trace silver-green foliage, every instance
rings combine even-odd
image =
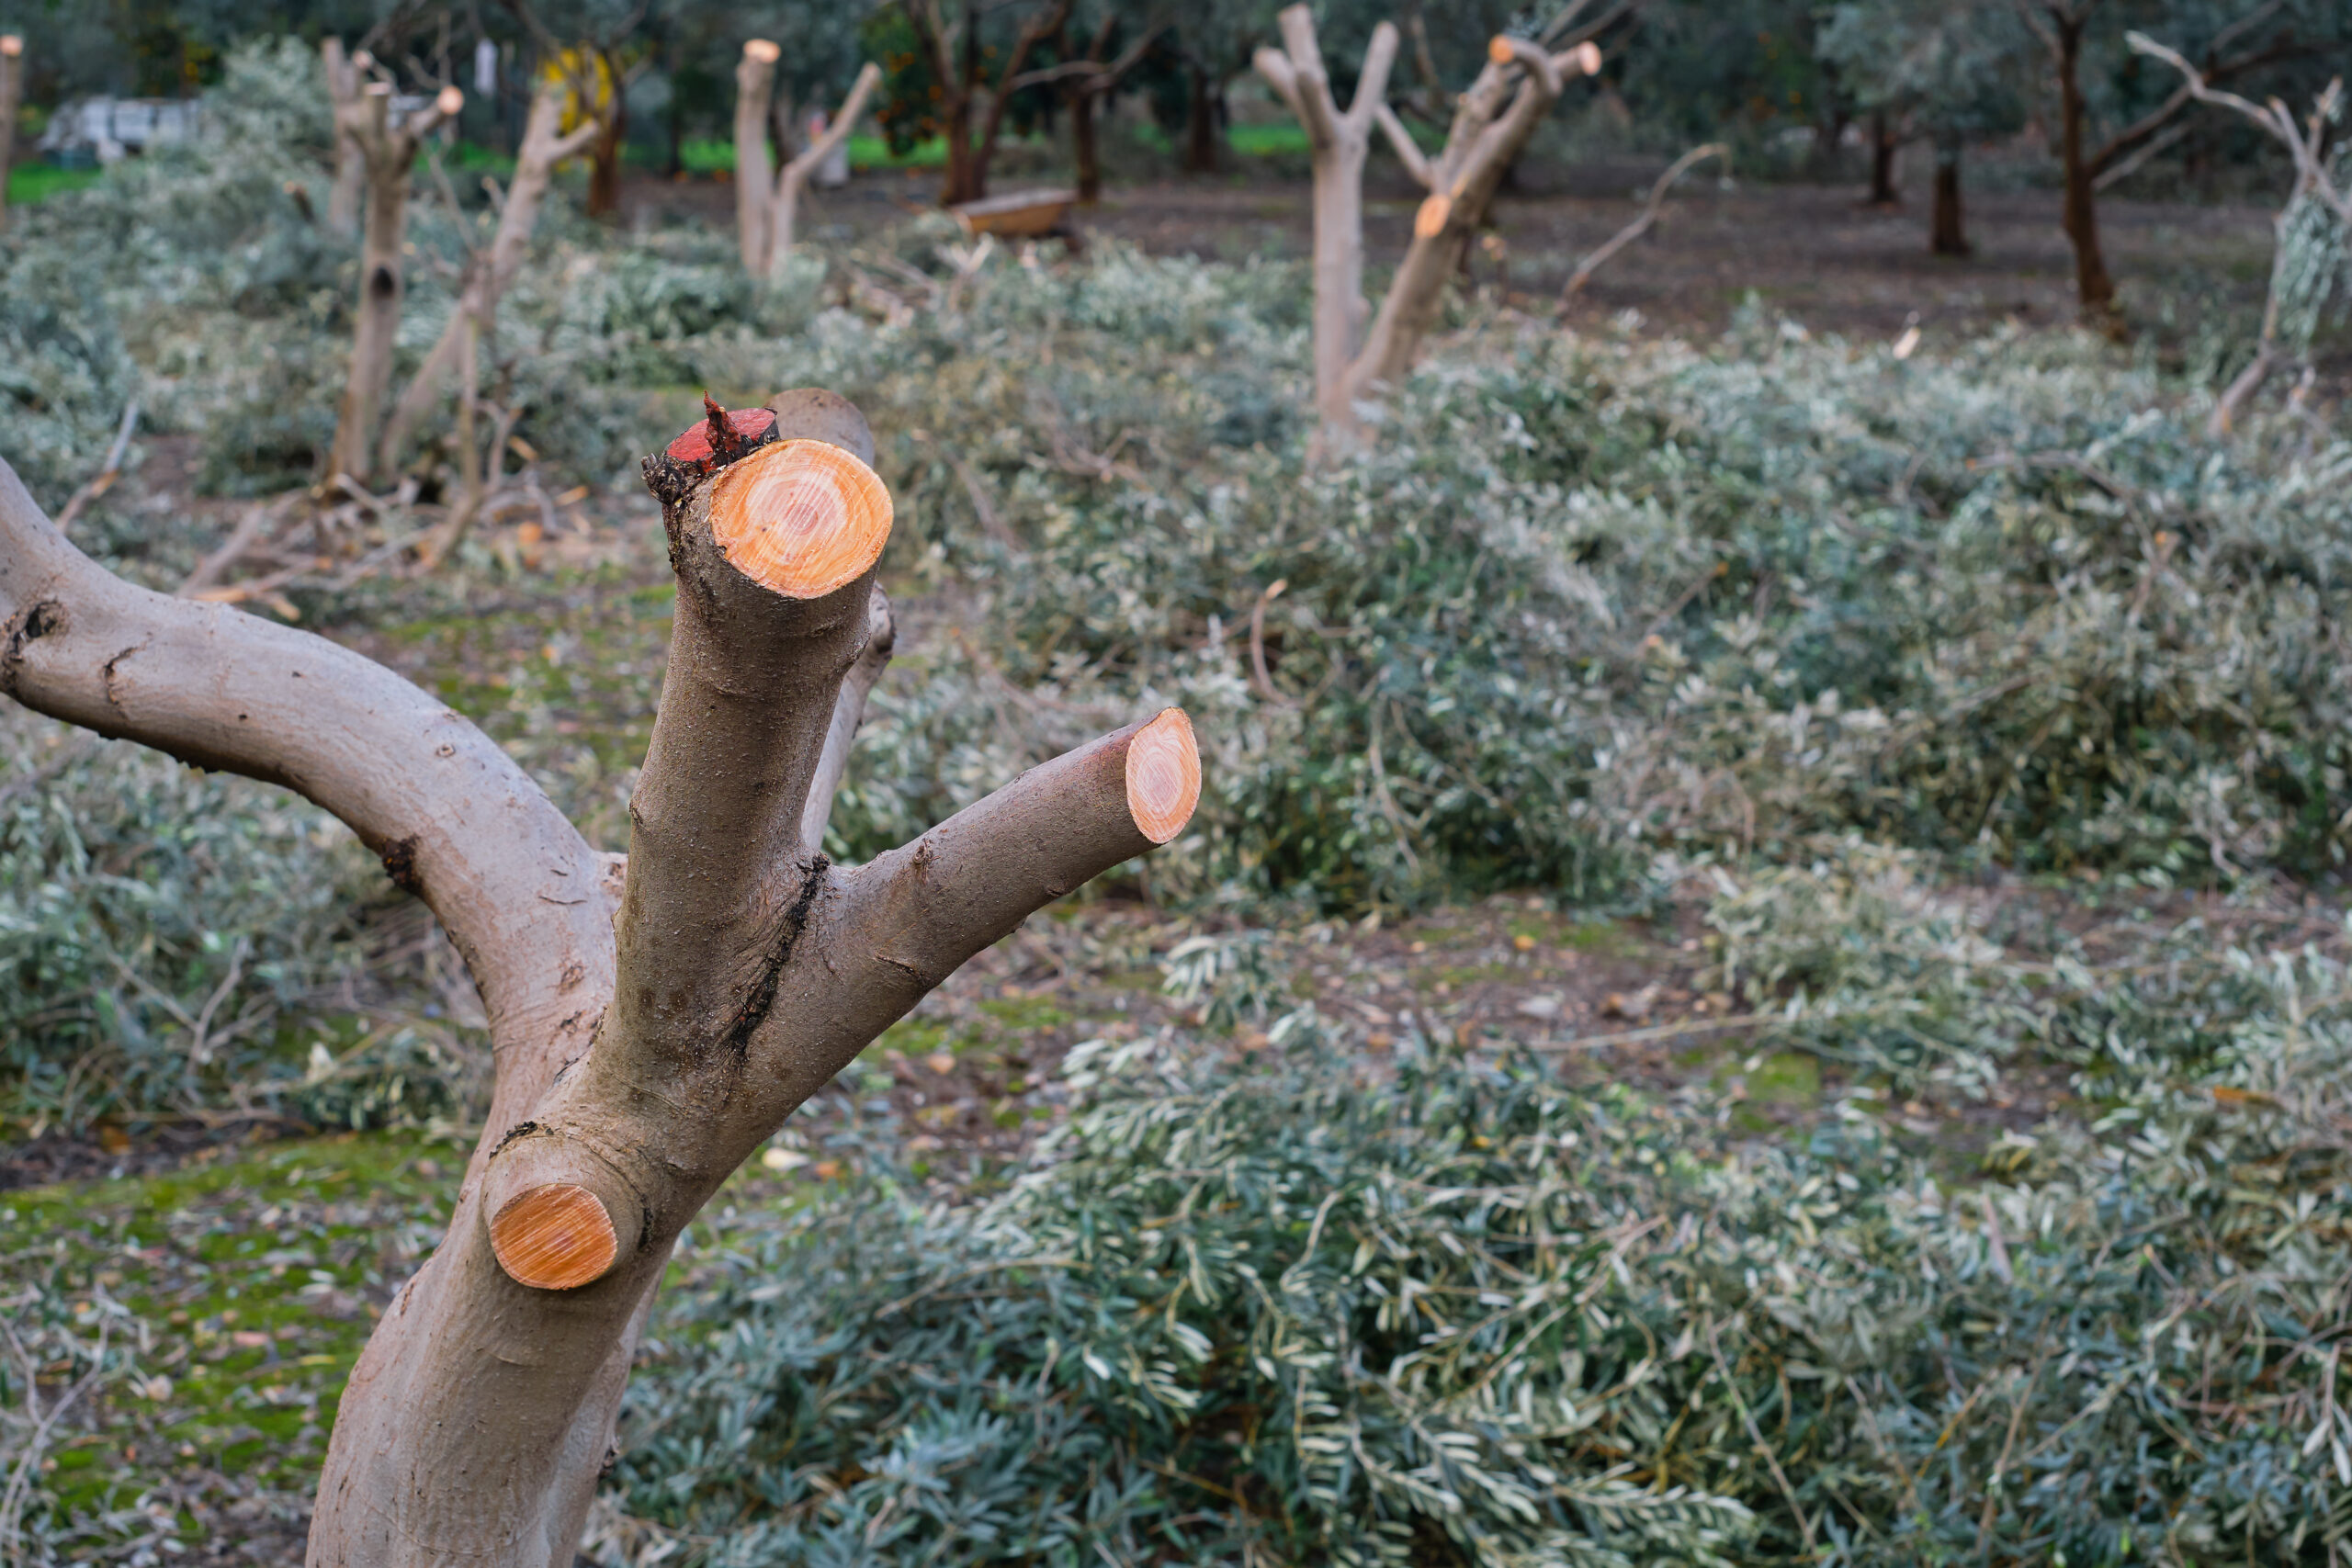
[[[2344,968],[2306,953],[2224,951],[2184,930],[2171,962],[2074,971],[2083,987],[2054,1016],[2097,1119],[2010,1134],[1991,1183],[1941,1181],[1894,1146],[1866,1094],[1815,1133],[1755,1144],[1696,1100],[1563,1088],[1548,1069],[1406,1043],[1392,1071],[1324,1039],[1311,1012],[1277,1028],[1291,1050],[1235,1061],[1177,1037],[1085,1046],[1069,1063],[1073,1114],[1007,1191],[968,1209],[931,1208],[882,1175],[840,1199],[724,1217],[699,1232],[630,1403],[615,1495],[606,1560],[720,1564],[1048,1562],[1596,1563],[2320,1561],[2352,1540],[2352,1422],[2337,1401],[2337,1335],[2352,1259],[2352,1186],[2338,1133],[2352,1044]]]
[[[18,711],[0,713],[0,1118],[33,1137],[49,1129],[81,1131],[100,1117],[133,1118],[230,1105],[351,1124],[441,1110],[449,1102],[453,1066],[438,1043],[398,1029],[362,1028],[368,964],[356,917],[381,876],[331,818],[278,789],[198,772],[130,744],[97,742]],[[352,1040],[329,1032],[328,1020],[342,1019]]]

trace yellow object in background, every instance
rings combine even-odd
[[[560,91],[564,97],[560,130],[566,134],[593,118],[602,118],[613,101],[614,81],[609,62],[600,51],[579,48],[562,50],[543,62],[538,73],[540,85]]]

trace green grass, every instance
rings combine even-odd
[[[64,169],[43,164],[27,164],[16,166],[8,172],[6,197],[8,205],[14,207],[35,203],[60,193],[88,187],[102,179],[104,171],[99,169]]]
[[[0,1250],[84,1331],[119,1307],[137,1322],[148,1344],[101,1394],[96,1421],[81,1410],[43,1472],[68,1508],[89,1510],[122,1506],[175,1471],[187,1494],[220,1501],[267,1489],[304,1494],[313,1482],[341,1390],[387,1296],[438,1239],[465,1163],[463,1152],[405,1133],[331,1136],[249,1150],[223,1149],[165,1175],[29,1189],[0,1195]],[[138,1337],[119,1325],[116,1344]]]

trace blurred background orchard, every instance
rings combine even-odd
[[[132,581],[300,625],[390,662],[505,744],[601,848],[620,851],[666,652],[673,583],[637,461],[718,403],[820,384],[864,407],[899,511],[883,572],[902,626],[827,839],[857,862],[1098,731],[1181,702],[1200,732],[1207,787],[1187,836],[1057,905],[922,1003],[741,1173],[682,1243],[583,1552],[596,1564],[1128,1564],[2329,1563],[2352,1555],[2352,1426],[2336,1374],[2352,1313],[2352,1019],[2343,863],[2352,842],[2351,170],[2341,96],[2352,14],[2339,0],[1322,0],[1311,12],[1336,100],[1380,90],[1363,183],[1363,330],[1464,154],[1463,103],[1535,79],[1523,51],[1594,44],[1457,227],[1408,367],[1318,406],[1311,141],[1257,54],[1285,40],[1268,0],[0,0],[0,454],[79,545]],[[295,1562],[335,1398],[371,1324],[444,1223],[488,1082],[481,1004],[435,921],[334,821],[290,795],[9,709],[0,712],[0,1562]]]

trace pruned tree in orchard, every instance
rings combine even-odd
[[[2116,290],[2100,239],[2095,197],[2105,177],[2126,168],[2128,162],[2175,135],[2196,96],[2186,84],[2155,99],[2119,93],[2114,85],[2127,76],[2115,58],[2120,39],[2101,35],[2097,24],[2137,22],[2143,31],[2191,40],[2188,52],[2205,84],[2213,86],[2352,39],[2352,17],[2331,0],[2016,0],[2019,14],[2041,42],[2055,85],[2057,134],[2063,177],[2063,224],[2074,254],[2078,305],[2095,321],[2114,318]],[[2102,139],[2098,132],[2102,123],[2117,126]]]
[[[1091,19],[1083,51],[1073,51],[1069,43],[1069,19],[1055,40],[1061,58],[1054,64],[1028,72],[1009,85],[1011,89],[1052,85],[1069,115],[1075,186],[1080,202],[1092,205],[1100,199],[1102,178],[1097,118],[1100,102],[1120,85],[1166,34],[1170,25],[1163,15],[1148,20],[1130,15],[1128,6],[1103,3]]]
[[[675,1238],[731,1171],[877,1034],[969,958],[1091,877],[1179,834],[1198,800],[1200,765],[1188,719],[1171,707],[1035,769],[903,847],[855,869],[831,863],[819,845],[866,696],[890,651],[891,624],[875,573],[893,517],[864,419],[843,399],[807,389],[700,423],[643,465],[662,508],[678,587],[671,654],[623,858],[597,853],[506,752],[443,703],[354,651],[228,607],[171,598],[119,581],[73,547],[0,464],[0,689],[29,708],[210,768],[285,784],[342,818],[440,919],[482,992],[496,1068],[492,1098],[445,1239],[382,1315],[340,1403],[313,1515],[308,1561],[317,1568],[567,1568],[609,1446],[632,1355]]]
[[[900,126],[944,137],[946,155],[940,201],[944,207],[986,197],[988,173],[1016,85],[1043,45],[1062,31],[1075,0],[1041,0],[982,6],[976,0],[897,0],[897,7],[915,39],[913,71],[892,71],[892,97],[899,102]],[[984,43],[983,34],[1000,14],[1012,29],[1000,44]],[[910,92],[922,94],[924,101],[908,103]]]
[[[551,28],[530,0],[505,0],[505,8],[527,32],[541,55],[543,76],[570,89],[570,116],[579,124],[594,124],[597,132],[587,143],[590,170],[584,208],[589,217],[608,217],[618,210],[623,149],[628,129],[627,94],[630,82],[650,63],[650,56],[632,42],[650,6],[652,0],[572,0],[557,12],[573,41],[567,42]]]
[[[1823,17],[1816,44],[1847,89],[1895,139],[1922,134],[1933,149],[1934,175],[1928,248],[1936,255],[1969,254],[1962,199],[1962,164],[1968,143],[2018,130],[2026,118],[2021,87],[2029,42],[2011,0],[1842,0]]]
[[[1424,156],[1384,99],[1400,39],[1396,28],[1384,21],[1374,29],[1347,108],[1337,103],[1308,6],[1294,4],[1278,17],[1283,48],[1259,51],[1256,70],[1297,118],[1307,134],[1313,183],[1313,337],[1318,455],[1328,458],[1359,449],[1366,437],[1359,403],[1408,374],[1497,187],[1571,76],[1598,70],[1600,51],[1588,39],[1556,53],[1533,39],[1497,37],[1478,78],[1458,99],[1446,146],[1433,158]],[[1381,127],[1408,168],[1430,193],[1417,212],[1412,244],[1368,333],[1363,293],[1363,173],[1374,125]]]
[[[2260,106],[2239,95],[2218,90],[2180,52],[2136,32],[2126,39],[2134,51],[2174,67],[2198,101],[2229,110],[2256,126],[2286,148],[2292,164],[2292,180],[2288,199],[2274,220],[2275,251],[2256,355],[2218,399],[2208,425],[2210,434],[2227,434],[2240,411],[2284,360],[2305,357],[2323,314],[2339,289],[2352,294],[2352,161],[2339,147],[2331,161],[2328,141],[2345,105],[2342,77],[2332,78],[2302,121],[2275,96]]]
[[[745,270],[755,278],[771,278],[780,271],[794,244],[797,205],[815,171],[847,140],[882,79],[881,68],[868,62],[862,66],[848,94],[822,133],[786,160],[771,179],[768,138],[780,46],[768,39],[747,39],[737,70],[738,96],[735,118],[736,194],[739,243]]]
[[[404,295],[404,243],[411,173],[424,138],[462,107],[463,92],[446,85],[426,107],[405,116],[393,111],[391,84],[384,81],[357,82],[357,71],[347,73],[339,44],[330,39],[323,48],[339,145],[356,152],[361,170],[363,217],[353,353],[326,468],[330,479],[346,476],[365,483],[371,472],[380,412],[392,373],[393,353]],[[356,89],[345,95],[338,82]]]
[[[20,105],[24,62],[24,40],[22,35],[14,32],[0,34],[0,229],[5,229],[7,216],[6,193],[7,175],[13,164],[14,135]]]
[[[398,467],[409,440],[454,373],[458,377],[461,397],[470,397],[474,384],[473,364],[481,344],[492,337],[498,305],[528,256],[531,241],[557,166],[586,148],[601,131],[593,120],[561,131],[565,96],[552,84],[542,82],[532,97],[514,174],[500,200],[497,224],[489,246],[469,257],[456,310],[386,421],[378,456],[378,469],[387,472]]]

